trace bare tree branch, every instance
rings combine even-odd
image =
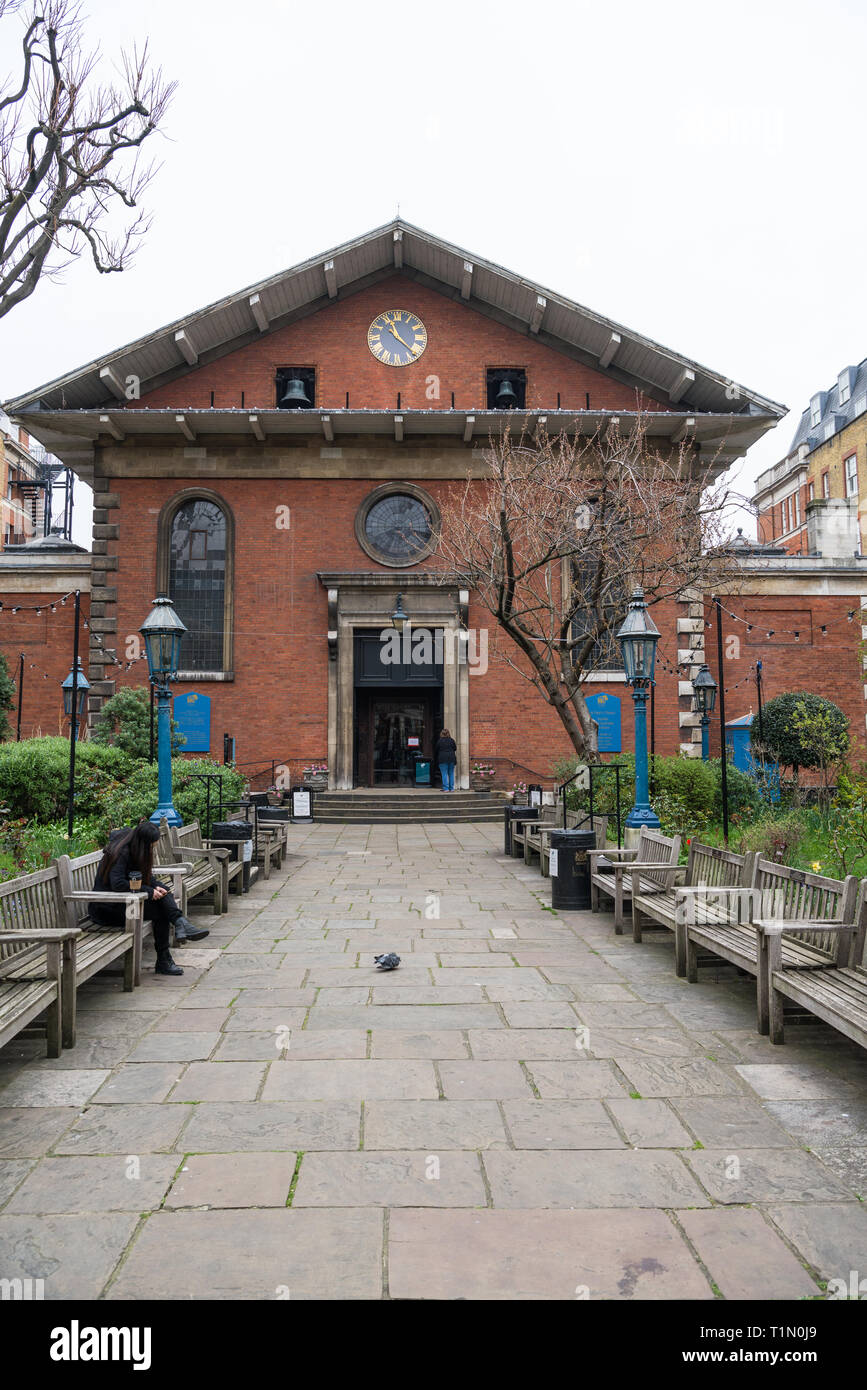
[[[20,79],[0,87],[0,318],[33,293],[43,275],[52,279],[87,250],[100,274],[125,270],[149,223],[140,212],[131,221],[122,214],[134,210],[157,169],[140,163],[142,143],[160,127],[176,85],[165,81],[160,70],[151,68],[147,47],[122,56],[120,80],[101,85],[96,76],[96,55],[82,51],[84,20],[76,0],[48,0],[30,7],[23,31]],[[10,24],[24,7],[16,0],[0,0],[0,19]]]
[[[597,729],[582,689],[611,654],[630,588],[640,584],[651,606],[682,597],[686,590],[712,588],[733,575],[736,565],[726,542],[731,511],[743,502],[718,480],[718,461],[698,460],[691,444],[673,445],[649,438],[646,417],[639,413],[626,433],[610,423],[592,435],[516,437],[507,432],[486,451],[486,475],[452,487],[444,502],[438,540],[442,561],[495,619],[503,631],[493,654],[536,687],[556,712],[580,756],[594,758],[597,753]]]

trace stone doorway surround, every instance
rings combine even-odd
[[[458,787],[469,789],[469,670],[467,662],[468,593],[452,575],[419,571],[321,572],[317,575],[328,597],[328,747],[329,789],[350,790],[353,786],[354,694],[354,630],[391,627],[391,615],[399,592],[412,626],[444,629],[443,709],[445,727],[450,729],[458,745]]]

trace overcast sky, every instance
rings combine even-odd
[[[120,49],[148,39],[153,57],[180,86],[161,139],[147,142],[163,164],[146,197],[154,222],[134,265],[123,275],[98,276],[85,260],[0,321],[0,399],[33,387],[215,299],[400,215],[423,228],[588,306],[790,407],[792,412],[739,469],[741,488],[785,452],[808,397],[867,354],[867,281],[861,265],[866,190],[863,174],[865,7],[863,0],[731,0],[722,6],[672,0],[558,4],[548,0],[441,0],[436,4],[282,3],[278,0],[148,0],[147,5],[84,0],[88,34],[109,68]],[[3,73],[16,72],[17,25],[15,18],[0,25]]]

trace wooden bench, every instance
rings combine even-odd
[[[122,955],[124,959],[124,990],[133,990],[142,932],[144,900],[143,894],[96,893],[91,886],[78,892],[67,855],[47,868],[0,884],[0,925],[3,939],[0,948],[0,973],[4,987],[4,1028],[21,1029],[38,1011],[35,1006],[43,984],[49,980],[56,988],[45,996],[51,1011],[48,1022],[49,1053],[56,1057],[56,1025],[63,1046],[74,1046],[76,1031],[76,987]],[[81,928],[76,904],[94,900],[125,904],[125,925],[117,928]],[[100,854],[84,857],[91,861],[83,872],[91,883]],[[9,984],[38,986],[28,1004],[25,991],[8,989]],[[60,957],[53,948],[60,941]]]
[[[124,989],[128,991],[141,983],[142,942],[152,929],[151,924],[144,921],[145,894],[125,894],[109,891],[95,892],[92,886],[104,851],[97,851],[74,859],[64,855],[56,859],[61,894],[65,903],[67,926],[83,930],[77,949],[77,982],[81,983],[114,959],[123,956]],[[124,926],[103,926],[91,920],[88,904],[93,901],[125,906],[125,920]]]
[[[624,901],[631,898],[633,887],[646,894],[664,892],[671,880],[665,870],[677,867],[681,840],[681,836],[667,837],[654,830],[641,828],[637,847],[632,850],[603,849],[590,852],[591,907],[594,912],[599,910],[601,894],[613,900],[615,934],[622,934]]]
[[[154,846],[154,878],[168,877],[178,884],[175,894],[184,917],[188,915],[188,905],[191,899],[203,893],[210,893],[213,898],[213,910],[217,915],[228,909],[223,906],[222,891],[222,872],[218,862],[211,859],[206,852],[192,849],[184,851],[176,849],[172,841],[171,831],[164,817],[160,823],[160,837]]]
[[[659,867],[654,876],[664,885],[642,886],[639,871],[635,870],[631,885],[633,939],[639,944],[642,940],[642,919],[648,919],[655,925],[672,931],[675,936],[675,952],[676,974],[684,978],[687,970],[687,951],[686,928],[678,909],[677,877],[683,875],[683,886],[702,888],[732,887],[744,889],[752,885],[754,855],[742,856],[727,850],[703,844],[692,839],[685,868],[676,864]],[[725,906],[717,911],[725,913]]]
[[[288,836],[289,824],[288,820],[268,818],[268,806],[256,806],[255,811],[254,856],[262,861],[263,871],[263,878],[268,879],[270,875],[272,864],[279,869],[285,861],[288,851]]]
[[[194,863],[201,859],[206,860],[219,869],[221,880],[220,891],[221,911],[227,911],[229,893],[232,882],[236,882],[236,893],[242,892],[244,864],[242,860],[233,859],[230,850],[223,845],[216,845],[210,840],[203,840],[199,820],[186,825],[170,828],[171,842],[180,859]]]
[[[530,865],[532,855],[540,853],[541,832],[558,828],[573,828],[579,815],[585,813],[574,811],[566,811],[566,826],[562,827],[560,808],[555,805],[540,807],[537,819],[513,819],[510,829],[512,857],[519,857],[523,854],[525,863]]]
[[[75,946],[75,936],[68,931],[58,930],[19,929],[12,933],[0,932],[0,1048],[44,1013],[46,1020],[47,1055],[53,1058],[60,1057],[62,1049],[62,1015],[64,994],[70,991],[74,997],[75,985],[66,964],[66,952]],[[18,957],[41,951],[44,961],[44,975],[40,978],[13,979],[5,973]]]
[[[845,928],[854,929],[858,882],[854,875],[838,881],[753,856],[748,886],[679,887],[679,920],[685,933],[686,977],[692,983],[697,981],[699,947],[757,978],[757,1024],[760,1034],[769,1033],[769,988],[760,983],[759,921],[786,928],[780,935],[779,969],[792,971],[823,970],[838,964]]]
[[[600,850],[605,848],[607,841],[608,816],[590,815],[583,811],[567,812],[567,829],[593,829],[596,836],[595,847]],[[553,832],[564,827],[560,824],[541,824],[537,839],[540,862],[540,872],[543,877],[550,877],[551,837]]]
[[[853,922],[839,921],[831,929],[826,921],[790,923],[761,919],[756,924],[759,961],[758,990],[766,995],[770,1042],[777,1044],[784,1043],[784,1002],[786,998],[807,1010],[862,1046],[867,1048],[867,880],[861,880]],[[806,967],[787,959],[788,939],[794,931],[805,944],[814,930],[819,941],[825,940],[827,959]],[[831,964],[830,937],[836,938],[836,961]]]

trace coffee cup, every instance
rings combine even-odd
[[[137,871],[132,871],[129,876],[130,888],[132,892],[139,892],[142,888],[142,873]]]

